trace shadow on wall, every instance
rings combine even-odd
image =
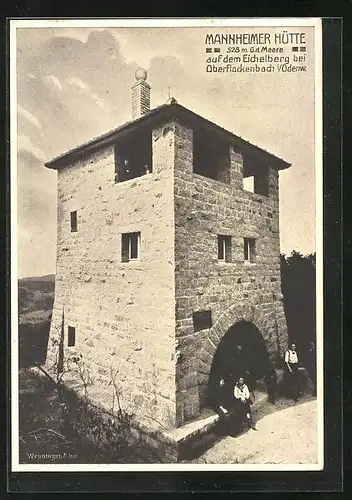
[[[316,343],[316,253],[305,256],[294,250],[290,256],[281,255],[281,283],[284,300],[284,307],[287,323],[289,338],[289,342],[295,342],[303,360],[308,354],[310,342]]]

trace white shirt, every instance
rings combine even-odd
[[[234,397],[237,399],[241,399],[244,403],[250,397],[249,390],[246,384],[243,384],[242,389],[237,385],[235,385],[234,392]]]
[[[296,351],[288,350],[285,354],[285,363],[289,363],[294,364],[298,363],[298,357]]]

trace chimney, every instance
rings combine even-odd
[[[147,77],[147,72],[143,69],[138,69],[135,74],[136,82],[132,87],[132,118],[133,120],[138,118],[150,110],[150,91],[151,87],[149,85],[146,81]]]

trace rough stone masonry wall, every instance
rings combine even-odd
[[[241,154],[230,148],[231,168],[230,173],[231,183],[227,184],[192,173],[192,131],[181,125],[177,125],[175,141],[175,273],[176,297],[176,339],[178,354],[178,364],[176,370],[177,389],[176,400],[178,425],[198,414],[204,401],[213,355],[222,337],[233,323],[242,318],[253,321],[264,336],[270,357],[274,361],[278,351],[282,354],[286,341],[286,322],[282,302],[280,272],[278,175],[277,169],[269,168],[269,197],[261,196],[243,190],[243,159]],[[219,263],[217,257],[217,234],[232,236],[232,263]],[[211,309],[213,326],[210,330],[193,332],[192,312]],[[243,237],[256,238],[256,262],[252,264],[244,263]]]
[[[58,231],[56,292],[51,331],[51,337],[60,329],[63,307],[65,316],[65,354],[81,353],[95,381],[88,389],[93,398],[103,402],[105,407],[112,400],[113,386],[110,373],[116,373],[116,382],[122,393],[121,404],[124,410],[135,412],[137,419],[151,419],[164,429],[175,423],[175,385],[174,336],[175,328],[174,305],[174,258],[173,153],[174,147],[172,134],[162,134],[157,129],[153,133],[153,173],[121,183],[114,182],[114,148],[106,149],[60,170],[58,174]],[[140,261],[121,263],[121,233],[141,231]],[[76,327],[76,347],[67,347],[67,325]],[[78,211],[78,232],[70,233],[70,213],[73,209]]]

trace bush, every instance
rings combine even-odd
[[[152,452],[146,449],[132,437],[131,428],[133,421],[133,416],[124,411],[119,411],[116,417],[110,416],[89,402],[87,398],[78,396],[73,390],[69,390],[63,385],[58,385],[49,378],[41,376],[29,370],[20,370],[20,463],[38,462],[31,455],[38,453],[60,453],[62,462],[95,463],[141,463],[158,461]]]

